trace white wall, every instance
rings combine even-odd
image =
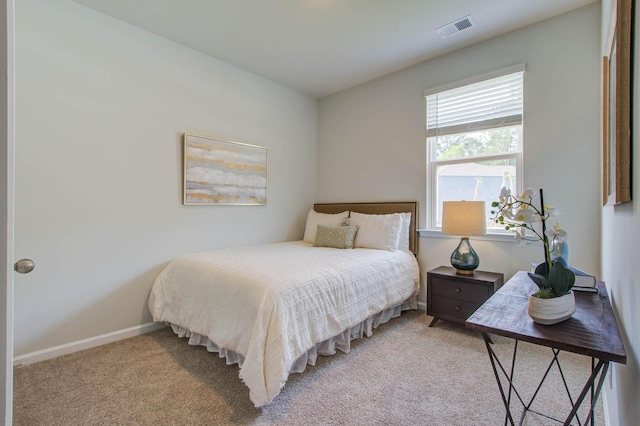
[[[33,257],[37,266],[33,273],[15,278],[15,355],[20,355],[144,324],[151,321],[146,305],[151,283],[164,265],[177,255],[235,245],[301,239],[307,211],[315,200],[317,151],[317,100],[65,0],[21,0],[16,6],[17,94],[15,257]],[[269,155],[268,206],[182,206],[182,156],[181,135],[185,131],[265,146]]]
[[[319,100],[318,177],[318,201],[339,201],[418,200],[421,211],[421,227],[425,227],[425,174],[425,89],[520,63],[526,63],[527,69],[524,79],[524,186],[545,189],[545,202],[556,206],[562,213],[558,220],[569,233],[571,248],[571,264],[599,275],[600,179],[599,99],[600,95],[599,66],[600,4],[593,4],[572,12],[415,66]],[[477,238],[472,242],[481,259],[480,269],[504,272],[507,279],[519,269],[528,269],[531,261],[540,261],[543,255],[540,245],[516,249],[510,237],[506,242],[482,241]],[[459,239],[421,237],[419,259],[424,279],[426,271],[440,265],[447,265]]]
[[[633,131],[632,150],[632,201],[618,206],[607,206],[602,208],[602,276],[608,288],[627,354],[627,365],[612,364],[610,378],[604,384],[604,398],[608,423],[613,426],[636,425],[640,424],[640,338],[640,315],[637,310],[640,305],[640,281],[638,277],[638,267],[640,232],[640,182],[638,171],[640,156],[638,140],[640,133],[640,120],[638,96],[638,89],[640,82],[640,67],[636,66],[633,78],[633,116],[632,127]],[[611,33],[614,2],[607,0],[602,2],[602,55],[607,56],[607,40]],[[640,57],[640,33],[636,27],[634,56],[636,63]],[[636,26],[640,19],[640,14],[636,9]]]

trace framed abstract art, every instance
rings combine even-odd
[[[265,205],[267,201],[267,151],[265,147],[204,136],[185,133],[184,138],[183,204],[188,205]]]

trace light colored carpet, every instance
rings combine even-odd
[[[302,374],[292,374],[280,395],[269,405],[260,409],[254,408],[248,397],[248,390],[238,377],[238,365],[227,366],[224,360],[200,347],[190,346],[167,329],[15,369],[14,374],[14,425],[229,425],[233,424],[276,425],[494,425],[504,424],[504,409],[483,340],[478,334],[458,325],[442,321],[429,329],[430,317],[419,311],[411,311],[378,328],[372,337],[353,341],[350,353],[320,358],[315,367],[310,367]],[[550,360],[551,349],[521,343],[519,347],[516,380],[528,399]],[[569,403],[555,368],[533,407],[564,418]],[[563,352],[560,357],[573,393],[576,397],[589,374],[590,359]],[[495,337],[494,348],[506,365],[510,365],[513,340]],[[539,416],[527,416],[526,425],[558,424]],[[596,424],[603,424],[602,408],[599,400]]]

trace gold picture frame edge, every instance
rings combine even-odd
[[[615,19],[612,30],[612,34],[607,47],[607,56],[603,56],[603,131],[602,135],[603,157],[603,206],[622,204],[631,201],[631,142],[632,126],[631,107],[633,100],[631,75],[633,59],[633,42],[632,38],[634,21],[634,0],[616,0]],[[611,65],[612,50],[615,44],[615,64]],[[612,143],[614,144],[615,160],[609,155]],[[613,105],[616,117],[610,117],[612,110]],[[613,94],[615,98],[615,106],[610,102]],[[613,186],[610,180],[611,178],[616,179]],[[615,75],[610,71],[615,68]]]
[[[631,201],[631,114],[632,90],[631,74],[633,53],[632,37],[633,19],[633,0],[617,0],[616,25],[617,64],[616,71],[616,148],[616,184],[615,205]]]
[[[609,56],[603,56],[602,61],[602,135],[602,177],[602,201],[603,207],[609,203],[609,112],[609,89]]]

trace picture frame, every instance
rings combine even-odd
[[[631,166],[632,118],[631,114],[632,96],[632,84],[633,42],[632,38],[633,20],[633,0],[617,0],[613,26],[610,32],[607,53],[603,58],[602,70],[603,78],[602,86],[603,90],[603,132],[602,136],[603,142],[603,205],[616,205],[631,201]]]
[[[183,142],[183,205],[267,205],[267,175],[268,155],[267,148],[255,145],[188,133],[184,133]]]

